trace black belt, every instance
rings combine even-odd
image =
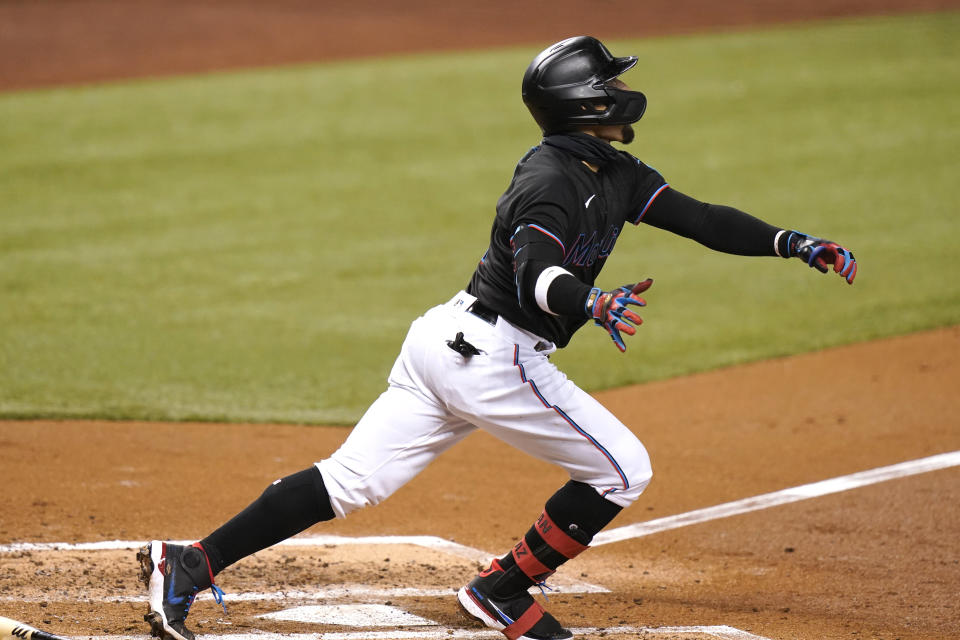
[[[466,310],[468,312],[490,324],[496,326],[499,314],[476,299]],[[543,351],[549,348],[550,343],[544,341],[539,341],[533,348],[537,351]],[[457,336],[458,340],[462,339],[462,334]],[[467,343],[467,347],[474,348],[473,346]],[[451,344],[451,348],[456,348]]]
[[[496,326],[499,314],[480,302],[479,300],[475,300],[467,309],[468,312],[490,324]]]

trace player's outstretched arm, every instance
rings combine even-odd
[[[621,352],[625,352],[626,346],[621,335],[621,331],[629,335],[635,335],[637,326],[642,323],[642,318],[629,308],[630,305],[645,306],[647,302],[638,295],[649,289],[653,282],[650,278],[644,281],[636,284],[625,285],[617,289],[607,292],[595,287],[591,289],[584,306],[586,314],[593,319],[596,325],[604,328],[610,335],[615,345]]]
[[[852,253],[835,242],[811,236],[795,231],[782,230],[778,235],[775,244],[779,255],[785,258],[797,257],[804,261],[809,266],[823,273],[829,271],[829,265],[833,265],[833,270],[846,280],[848,284],[852,284],[857,273],[857,263]]]
[[[857,264],[852,253],[837,243],[798,232],[782,229],[732,207],[702,202],[670,188],[664,191],[654,202],[647,213],[639,221],[694,240],[712,249],[726,253],[749,256],[767,256],[778,255],[785,258],[798,257],[812,267],[826,274],[830,266],[851,285],[857,273]]]

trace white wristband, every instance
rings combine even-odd
[[[780,254],[779,247],[779,240],[782,234],[786,232],[786,230],[781,230],[775,235],[774,242],[774,250],[776,255],[780,257],[785,257]]]
[[[539,307],[546,312],[552,315],[560,315],[550,310],[547,300],[547,294],[550,286],[557,277],[564,275],[569,275],[573,277],[571,273],[564,269],[558,266],[551,266],[542,271],[537,280],[535,288],[535,299]]]

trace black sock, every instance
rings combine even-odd
[[[321,521],[332,519],[334,515],[322,477],[316,466],[311,467],[276,481],[263,492],[260,497],[222,526],[200,541],[209,559],[212,571],[216,574],[240,559],[295,535]]]

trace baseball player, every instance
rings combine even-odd
[[[479,428],[534,457],[563,467],[571,479],[547,499],[542,513],[515,546],[459,590],[457,598],[464,611],[513,640],[562,640],[573,636],[528,593],[564,563],[586,550],[594,536],[644,491],[652,476],[646,448],[623,423],[562,373],[548,358],[588,322],[608,333],[618,351],[626,351],[624,337],[634,335],[650,280],[607,289],[594,285],[625,224],[645,224],[693,239],[714,250],[748,256],[796,257],[822,272],[831,268],[852,284],[858,268],[852,253],[833,242],[771,225],[732,207],[703,203],[670,187],[659,173],[610,143],[630,144],[647,98],[617,78],[637,63],[636,57],[615,57],[595,38],[583,36],[563,40],[540,53],[524,73],[522,97],[545,137],[518,162],[509,186],[498,202],[488,247],[465,289],[414,320],[389,377],[387,390],[373,403],[336,453],[305,470],[277,480],[243,511],[199,542],[184,547],[155,539],[138,552],[142,579],[149,587],[148,621],[153,635],[168,640],[194,640],[184,623],[196,593],[209,587],[223,604],[214,577],[228,565],[324,521],[385,500],[445,450]]]

